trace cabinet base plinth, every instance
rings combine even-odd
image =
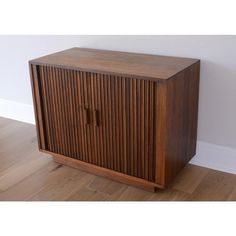
[[[54,161],[60,164],[69,166],[84,171],[89,172],[96,175],[105,177],[110,179],[116,181],[126,184],[141,188],[147,191],[154,192],[159,188],[163,189],[163,186],[147,181],[143,179],[128,175],[115,171],[101,167],[91,164],[75,159],[74,159],[57,154],[46,151],[42,151],[44,152],[53,155],[53,157]]]

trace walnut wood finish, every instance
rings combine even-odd
[[[116,52],[75,48],[69,50],[30,61],[31,80],[33,93],[39,145],[40,150],[53,154],[57,162],[84,169],[127,183],[136,185],[151,190],[157,187],[165,188],[185,164],[195,155],[196,147],[198,96],[199,70],[199,60]],[[124,68],[122,73],[121,69],[121,64]]]
[[[56,53],[30,61],[31,64],[53,66],[63,68],[72,69],[89,72],[94,72],[106,74],[110,75],[111,74],[126,76],[132,76],[140,78],[147,78],[155,81],[168,79],[189,66],[199,61],[200,60],[195,59],[174,57],[160,56],[145,54],[131,53],[114,51],[102,50],[83,48],[73,48],[60,52]]]

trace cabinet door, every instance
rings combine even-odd
[[[44,66],[37,66],[36,70],[33,74],[33,85],[35,92],[34,97],[36,102],[37,125],[41,149],[60,154],[103,167],[151,181],[155,181],[155,169],[156,151],[155,147],[157,111],[156,106],[156,86],[155,82],[146,80],[94,73]]]
[[[39,123],[41,123],[43,128],[42,131],[44,133],[42,142],[44,142],[44,146],[41,148],[51,152],[60,154],[85,161],[89,160],[89,149],[86,141],[89,134],[87,127],[90,123],[89,108],[85,98],[86,96],[86,90],[83,73],[71,70],[45,66],[37,66],[37,78],[34,75],[34,81],[37,79],[38,87],[38,91],[40,99],[41,119],[39,119]]]
[[[95,164],[114,170],[151,181],[155,181],[155,166],[156,152],[154,142],[156,133],[155,130],[156,115],[155,102],[156,98],[155,91],[155,82],[132,78],[128,78],[117,76],[92,73],[87,81],[90,85],[91,89],[91,101],[89,105],[92,109],[93,117],[93,147]]]

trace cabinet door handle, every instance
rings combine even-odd
[[[85,124],[88,125],[90,124],[90,120],[89,109],[88,108],[84,108],[84,116]]]
[[[99,114],[98,110],[94,109],[93,116],[94,114],[94,124],[95,126],[99,126]]]

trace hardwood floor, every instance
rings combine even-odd
[[[221,201],[226,200],[236,200],[236,175],[226,173],[188,164],[167,190],[159,190],[155,193],[149,192],[104,178],[100,177],[75,169],[57,164],[48,155],[40,153],[37,148],[37,144],[35,126],[28,124],[3,118],[0,118],[0,200],[10,201],[15,200],[43,200],[56,201],[65,200],[74,201],[78,200],[101,201],[107,200],[112,201],[180,201],[217,200]]]

